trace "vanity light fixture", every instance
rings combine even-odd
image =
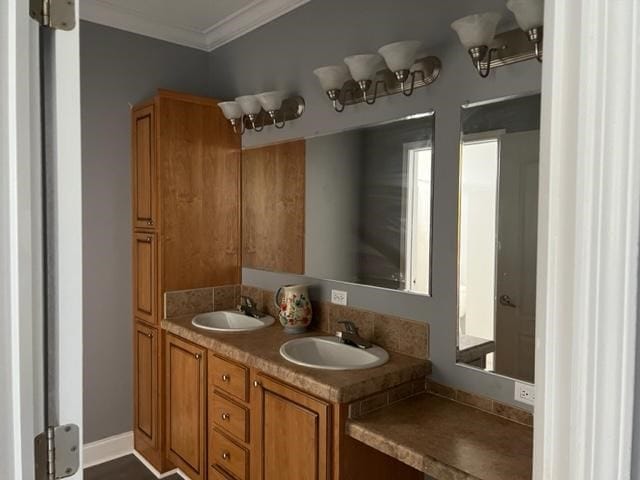
[[[527,35],[528,40],[534,45],[537,60],[542,62],[542,51],[541,53],[542,40],[544,9],[543,0],[507,0],[506,6],[514,15],[519,26]]]
[[[411,96],[416,88],[428,85],[434,82],[439,75],[441,64],[437,57],[429,56],[417,59],[417,53],[421,45],[419,41],[403,41],[389,44],[380,48],[377,55],[368,53],[348,56],[344,59],[345,65],[331,65],[317,68],[313,72],[318,78],[322,88],[332,102],[335,111],[342,112],[346,106],[364,102],[372,106],[379,97],[401,93],[406,96]]]
[[[543,0],[507,0],[506,6],[513,13],[520,28],[495,35],[496,28],[501,18],[501,13],[491,12],[470,15],[452,22],[451,27],[458,35],[460,41],[467,50],[477,71],[482,78],[486,78],[490,74],[491,69],[534,58],[542,62]],[[523,30],[527,35],[522,35]]]
[[[481,77],[485,78],[489,75],[491,66],[491,56],[499,49],[489,46],[495,36],[495,31],[501,16],[498,12],[489,12],[487,13],[470,15],[459,19],[453,22],[451,26],[457,33],[460,41],[468,51],[477,70]],[[486,67],[483,67],[481,63],[484,59]]]
[[[287,120],[294,120],[301,116],[305,107],[304,98],[297,96],[288,96],[286,92],[280,91],[271,91],[253,95],[247,95],[238,97],[233,101],[220,102],[218,105],[226,119],[231,123],[234,132],[241,135],[252,129],[257,132],[261,132],[265,126],[273,124],[278,129],[284,128]]]

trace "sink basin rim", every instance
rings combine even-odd
[[[362,349],[341,343],[336,336],[313,336],[294,339],[286,342],[280,347],[280,355],[286,360],[294,364],[314,369],[340,371],[355,370],[360,370],[378,367],[387,363],[389,358],[388,352],[378,346],[374,345],[367,349]],[[312,346],[314,344],[324,350],[300,352],[301,348]],[[314,353],[319,356],[330,355],[334,359],[323,362],[319,359],[313,360]],[[351,357],[351,361],[345,360],[344,355]],[[342,354],[342,363],[338,360]],[[358,362],[357,358],[365,360]]]
[[[274,324],[275,319],[267,314],[259,318],[248,316],[235,310],[221,310],[211,312],[201,313],[194,316],[191,323],[197,328],[214,332],[230,333],[241,332],[249,332],[265,328]],[[235,321],[236,326],[232,326]]]

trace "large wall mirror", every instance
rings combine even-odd
[[[458,326],[457,361],[516,379],[533,382],[534,374],[536,263],[540,105],[540,94],[463,106],[461,113],[459,217]]]
[[[306,191],[305,274],[312,277],[385,288],[428,295],[431,287],[431,229],[434,117],[431,112],[396,121],[308,139],[306,146]]]

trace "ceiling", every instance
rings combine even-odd
[[[80,15],[82,19],[139,34],[206,51],[210,51],[243,35],[306,3],[311,0],[191,0],[187,1],[165,0],[81,0],[80,5]]]

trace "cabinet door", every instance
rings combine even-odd
[[[264,375],[258,373],[254,385],[258,395],[253,395],[252,415],[255,409],[254,421],[255,429],[258,433],[255,438],[255,451],[252,469],[252,479],[271,480],[325,480],[329,478],[331,469],[329,464],[330,456],[329,440],[330,404],[324,402]],[[294,442],[287,447],[289,441]]]
[[[157,276],[156,272],[157,256],[156,236],[152,233],[134,233],[133,261],[133,294],[134,314],[137,318],[153,324],[158,324],[158,299],[156,298],[157,284]]]
[[[133,224],[135,228],[155,228],[157,221],[157,188],[155,142],[154,106],[150,105],[133,111],[132,116],[132,177],[133,189],[132,193],[133,207]]]
[[[134,335],[134,410],[135,440],[137,449],[144,452],[148,449],[159,450],[158,386],[158,330],[136,321]]]
[[[206,350],[171,335],[167,335],[165,364],[166,380],[166,403],[167,419],[166,424],[167,446],[167,455],[170,461],[185,472],[193,480],[202,480],[206,478],[206,467],[205,458],[206,448],[205,435],[206,419],[205,415],[206,395]]]

